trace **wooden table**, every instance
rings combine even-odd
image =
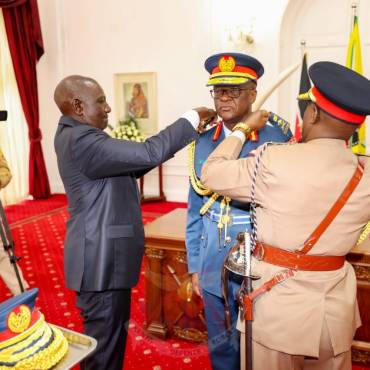
[[[155,336],[163,338],[174,336],[193,341],[204,342],[207,338],[206,326],[201,299],[192,294],[191,281],[187,271],[187,260],[184,241],[185,237],[186,209],[176,209],[145,226],[146,243],[145,256],[146,308],[146,327],[148,332]]]
[[[201,314],[191,319],[184,313],[180,321],[176,321],[177,317],[183,313],[178,303],[179,283],[189,280],[185,247],[186,209],[176,209],[145,226],[146,242],[146,264],[145,268],[146,280],[146,305],[147,328],[149,333],[163,338],[167,336],[175,335],[191,340],[206,340],[206,327]],[[368,239],[359,246],[355,247],[347,257],[348,260],[354,267],[358,281],[358,300],[363,325],[357,330],[352,350],[354,361],[370,365],[370,239]],[[175,282],[177,277],[180,282]],[[171,267],[175,274],[171,273]]]
[[[357,330],[352,348],[352,355],[353,361],[367,365],[370,365],[370,238],[368,237],[365,241],[358,246],[354,247],[351,252],[347,256],[347,260],[353,265],[357,279],[357,297],[360,310],[360,314],[362,322],[362,326]]]

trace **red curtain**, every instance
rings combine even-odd
[[[21,4],[26,2],[28,0],[0,0],[0,6],[1,8],[5,8],[17,6]]]
[[[35,199],[42,198],[46,198],[50,196],[50,187],[43,155],[41,144],[42,135],[39,126],[38,90],[37,85],[36,64],[44,52],[42,36],[37,4],[37,0],[0,0],[0,5],[3,9],[3,13],[9,46],[22,105],[28,126],[30,145],[29,170],[29,192]]]

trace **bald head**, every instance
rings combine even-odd
[[[76,99],[83,100],[84,96],[88,93],[89,89],[94,86],[98,86],[98,84],[95,80],[88,77],[77,75],[71,75],[61,80],[57,86],[54,93],[54,100],[62,114],[69,116],[73,111],[73,100]]]
[[[106,101],[106,98],[104,93],[98,82],[91,78],[78,75],[71,75],[60,81],[55,90],[54,95],[54,101],[63,115],[70,117],[82,123],[85,123],[101,129],[106,128],[108,121],[108,114],[111,110]]]

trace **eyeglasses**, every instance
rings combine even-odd
[[[227,97],[233,99],[239,98],[243,90],[248,90],[252,91],[256,89],[254,88],[222,88],[224,89],[219,88],[217,89],[210,90],[210,93],[213,99],[218,99],[222,98],[225,93]]]

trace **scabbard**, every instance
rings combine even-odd
[[[229,287],[228,282],[229,273],[227,269],[223,266],[221,274],[221,278],[222,288],[221,290],[223,299],[225,299],[224,300],[225,322],[226,330],[230,333],[232,329],[231,316],[230,308],[228,300]]]
[[[245,349],[244,347],[245,355],[245,370],[253,370],[253,353],[252,330],[252,323],[253,315],[249,314],[244,316],[245,329]],[[252,291],[252,279],[248,277],[244,277],[244,286],[245,292],[244,297],[247,297]],[[251,307],[246,307],[244,304],[244,312],[247,313],[250,309],[253,313],[253,304],[250,300]],[[247,316],[248,319],[245,318]],[[244,301],[245,303],[245,298]]]

